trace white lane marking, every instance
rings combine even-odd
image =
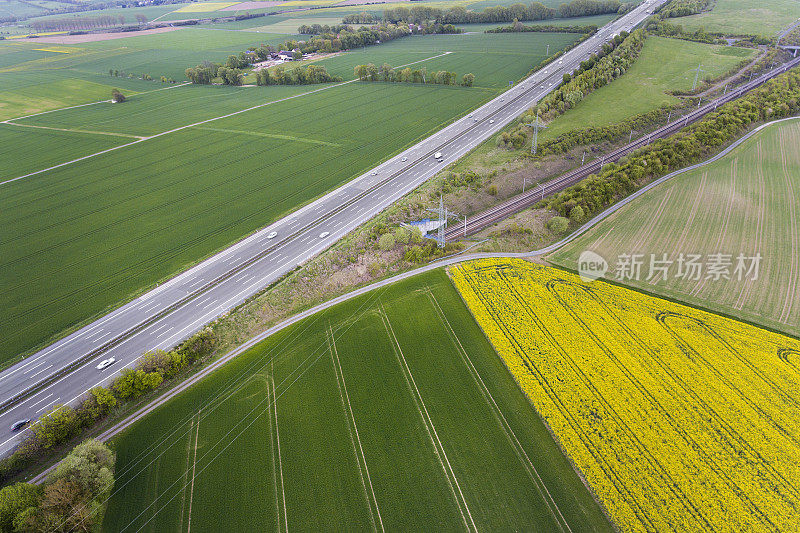
[[[31,408],[35,407],[54,395],[54,393],[52,393],[41,399],[37,402],[27,407]]]
[[[40,413],[40,412],[45,410],[50,407],[56,403],[57,403],[60,398],[56,398],[56,399],[38,410],[34,413],[36,414]]]
[[[158,338],[159,338],[171,332],[174,328],[174,327],[175,326],[171,327],[162,333],[161,333],[155,337]]]
[[[52,364],[48,366],[29,376],[30,377],[32,378],[45,371],[52,367],[53,366]]]
[[[24,372],[26,374],[31,371],[46,363],[48,361],[43,361],[38,364],[30,368]]]

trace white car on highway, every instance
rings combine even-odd
[[[113,356],[109,358],[101,361],[96,367],[99,370],[103,370],[116,362],[116,360]]]
[[[277,236],[277,232],[275,231],[273,231],[269,233],[266,238],[268,239],[272,239],[276,237]]]
[[[326,231],[324,232],[322,232],[319,236],[320,239],[322,239],[330,235],[330,232]]]

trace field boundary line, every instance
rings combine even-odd
[[[446,328],[464,363],[481,392],[516,453],[546,504],[551,514],[562,531],[572,531],[569,525],[552,496],[547,487],[503,413],[462,344],[458,336],[446,316],[438,301],[430,288],[426,287],[425,291],[437,312],[442,323]]]
[[[272,393],[273,401],[268,403],[268,409],[271,404],[274,415],[275,425],[275,432],[277,445],[278,459],[278,465],[280,476],[283,509],[284,527],[286,532],[288,533],[288,516],[286,502],[284,479],[282,467],[282,461],[279,436],[278,416],[277,409],[277,400],[278,398],[275,387],[274,376],[270,374],[270,382],[272,386]],[[274,363],[272,367],[274,371]]]
[[[205,127],[195,127],[199,130],[226,133],[230,133],[277,139],[294,141],[302,143],[336,147],[341,147],[341,144],[320,140],[294,136],[263,132],[239,130]]]
[[[475,524],[457,478],[453,470],[431,418],[405,358],[398,340],[382,303],[379,310],[387,332],[393,342],[394,351],[406,381],[427,431],[432,444],[449,484],[455,500],[463,519],[467,531],[477,531]],[[456,494],[456,487],[459,493]]]
[[[193,494],[194,484],[196,476],[197,452],[199,436],[200,418],[200,411],[198,411],[198,419],[196,427],[195,443],[194,448],[194,455],[192,469],[189,504],[187,519],[187,533],[189,533],[191,528],[191,516],[193,500]]]
[[[124,133],[105,132],[99,131],[61,128],[46,126],[26,124],[21,124],[13,122],[5,121],[1,123],[11,126],[57,131],[99,135],[123,137],[129,138],[140,139],[140,140],[146,138],[145,136],[141,136]]]
[[[373,527],[376,531],[379,523],[381,531],[385,531],[377,502],[359,434],[346,386],[332,327],[329,323],[328,329],[329,349],[336,376],[337,384],[342,402],[342,406],[348,418],[348,428],[352,445],[355,453],[362,485],[368,506]],[[372,507],[374,503],[378,518],[376,523]],[[367,482],[372,496],[372,501],[367,491]],[[366,472],[366,483],[364,476]]]

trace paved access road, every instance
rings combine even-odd
[[[0,455],[6,454],[17,445],[25,431],[14,433],[10,429],[15,420],[38,417],[55,404],[74,403],[91,387],[107,383],[124,368],[133,366],[140,355],[148,350],[170,348],[320,252],[496,133],[558,85],[564,73],[570,73],[604,42],[622,31],[630,31],[666,0],[647,0],[630,12],[601,28],[597,34],[506,92],[412,147],[283,219],[258,232],[164,284],[0,373],[0,404],[5,409],[0,415]],[[112,357],[117,361],[102,371],[95,367],[100,361]],[[440,150],[444,156],[440,163],[432,155]]]

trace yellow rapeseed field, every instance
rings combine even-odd
[[[585,283],[570,273],[517,260],[480,260],[452,269],[453,281],[503,360],[622,531],[800,531],[800,341],[749,325],[599,281]]]

